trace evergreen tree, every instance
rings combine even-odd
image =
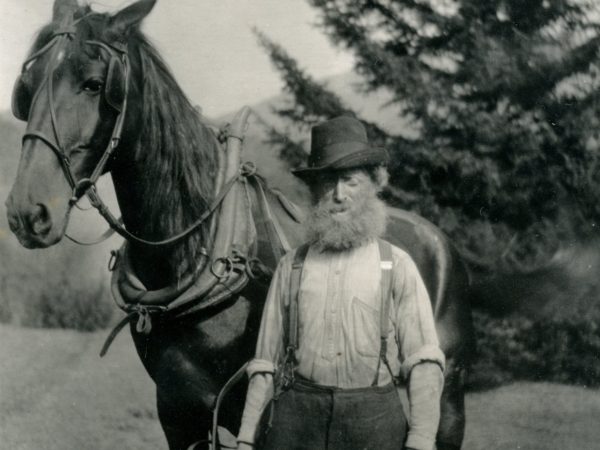
[[[322,29],[334,43],[355,54],[355,70],[362,77],[366,91],[385,89],[417,133],[410,136],[387,134],[375,124],[368,124],[371,139],[387,147],[392,156],[390,201],[428,217],[454,237],[463,251],[482,255],[492,233],[495,240],[507,240],[511,244],[495,253],[515,253],[516,259],[524,257],[510,245],[531,241],[532,236],[549,233],[565,206],[579,230],[600,220],[600,178],[598,171],[600,88],[598,48],[600,44],[600,14],[594,0],[386,0],[308,0],[319,11]],[[293,96],[293,106],[279,110],[280,115],[305,128],[323,119],[350,112],[341,99],[305,73],[284,49],[258,32],[258,37],[285,81],[286,90]],[[272,140],[283,145],[285,157],[296,165],[302,160],[298,146],[274,131]]]

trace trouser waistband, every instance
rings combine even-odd
[[[335,386],[325,385],[321,385],[310,381],[300,377],[296,376],[293,386],[295,389],[306,392],[325,393],[366,393],[370,392],[375,393],[387,393],[395,391],[396,387],[392,382],[383,386],[369,386],[353,388],[343,388]]]

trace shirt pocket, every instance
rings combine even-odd
[[[361,300],[355,296],[352,301],[352,315],[353,321],[352,325],[354,333],[355,348],[360,355],[368,357],[378,357],[380,349],[380,332],[379,328],[380,315],[380,311],[374,307]]]

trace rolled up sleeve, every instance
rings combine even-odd
[[[283,346],[283,305],[287,303],[287,287],[289,276],[289,257],[284,257],[280,262],[273,277],[269,290],[263,312],[255,354],[255,358],[251,360],[247,368],[247,373],[250,380],[242,418],[242,422],[237,438],[239,442],[253,443],[255,438],[263,411],[273,395],[273,377]]]
[[[443,372],[445,365],[445,357],[439,346],[430,299],[426,288],[415,264],[407,254],[395,259],[394,286],[394,297],[397,301],[396,318],[396,338],[400,354],[401,373],[406,380],[415,364],[427,361],[437,363]]]
[[[394,275],[394,297],[397,302],[396,323],[396,335],[401,365],[401,374],[408,383],[409,412],[409,429],[406,446],[421,450],[430,450],[434,447],[440,416],[440,399],[443,387],[443,373],[445,366],[445,357],[439,345],[430,298],[416,265],[407,254],[397,260]]]

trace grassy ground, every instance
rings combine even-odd
[[[546,383],[517,383],[486,392],[469,394],[466,401],[468,425],[464,448],[470,450],[507,449],[599,449],[600,431],[597,418],[600,417],[600,391],[578,387]]]
[[[139,362],[127,331],[119,336],[104,359],[97,357],[106,332],[89,333],[55,330],[37,330],[0,325],[0,448],[15,450],[121,449],[126,450],[153,450],[166,449],[166,443],[156,417],[153,385]],[[464,448],[468,450],[499,449],[594,449],[600,441],[600,427],[596,426],[600,413],[600,391],[579,387],[542,383],[517,383],[486,392],[470,393],[466,400],[468,425]]]
[[[2,326],[0,330],[0,357],[2,361],[0,368],[0,448],[18,450],[57,450],[84,449],[107,450],[112,449],[151,450],[166,449],[166,444],[156,414],[153,385],[140,363],[127,332],[119,336],[104,359],[100,359],[98,353],[107,332],[90,333],[56,330],[36,330]]]

